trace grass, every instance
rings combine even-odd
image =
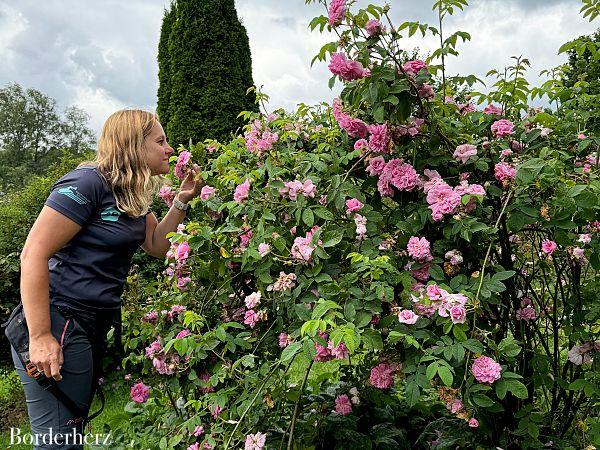
[[[10,427],[20,427],[22,436],[29,433],[29,424],[25,404],[24,394],[17,373],[11,368],[0,368],[0,408],[13,407],[16,412],[21,406],[21,415],[0,421],[0,449],[23,450],[31,450],[31,445],[10,445]],[[104,411],[91,422],[92,429],[91,433],[104,433],[104,425],[122,419],[124,405],[129,401],[128,387],[121,383],[117,383],[113,388],[113,380],[109,379],[104,387],[104,392],[106,399]],[[100,408],[100,400],[96,395],[90,411],[94,412]],[[86,445],[84,449],[89,450],[111,447],[91,446]]]

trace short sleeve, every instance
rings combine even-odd
[[[95,213],[102,199],[103,189],[103,183],[99,176],[93,169],[85,168],[80,168],[69,172],[55,183],[50,194],[45,203],[48,206],[64,215],[81,226],[85,225]]]

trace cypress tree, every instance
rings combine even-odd
[[[257,110],[254,96],[246,95],[246,90],[253,85],[251,69],[251,54],[246,30],[237,17],[234,0],[177,0],[176,19],[169,37],[170,82],[171,86],[168,110],[169,121],[167,127],[167,133],[172,145],[187,144],[191,138],[194,143],[209,138],[225,140],[243,124],[237,116],[241,110]]]
[[[157,112],[164,128],[166,129],[169,121],[169,103],[171,87],[170,78],[169,39],[176,17],[176,4],[172,2],[169,10],[165,10],[162,25],[157,57],[158,61],[158,76],[159,82]]]

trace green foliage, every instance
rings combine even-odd
[[[157,57],[159,70],[158,75],[159,82],[158,93],[157,113],[164,128],[166,129],[170,121],[169,108],[169,102],[172,88],[171,81],[171,64],[169,50],[169,41],[176,18],[176,3],[172,2],[169,9],[165,10],[162,24]]]
[[[193,0],[179,0],[175,9],[175,21],[172,12],[166,13],[161,42],[159,61],[162,73],[159,91],[159,111],[167,120],[166,131],[172,145],[200,142],[208,138],[225,140],[242,125],[237,115],[243,110],[256,110],[253,96],[245,94],[252,85],[251,57],[248,39],[245,28],[238,19],[233,0],[206,0],[201,2]],[[165,42],[168,33],[168,52]]]

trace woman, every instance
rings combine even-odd
[[[60,179],[54,186],[28,236],[21,255],[21,298],[29,334],[29,353],[31,362],[48,377],[54,378],[58,387],[84,411],[88,411],[94,394],[94,365],[101,357],[94,343],[103,343],[114,316],[120,313],[121,296],[133,254],[140,245],[149,255],[163,259],[170,246],[165,234],[175,230],[185,217],[188,202],[200,193],[202,182],[195,180],[199,167],[195,164],[182,183],[172,207],[160,222],[148,208],[164,173],[169,173],[169,157],[173,151],[156,116],[142,110],[121,110],[110,116],[104,125],[98,144],[96,160],[91,163],[84,163]],[[25,390],[32,435],[64,435],[82,432],[82,418],[78,417],[54,396],[39,385],[27,374],[13,348],[13,359]],[[33,448],[82,448],[82,446],[62,444],[58,446],[38,445]]]

